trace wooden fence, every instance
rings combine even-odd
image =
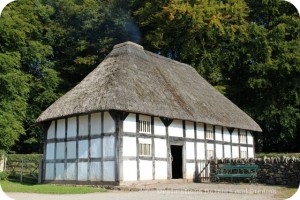
[[[10,178],[16,179],[20,181],[21,182],[25,181],[24,180],[32,182],[39,182],[39,167],[41,162],[32,161],[28,160],[20,159],[22,160],[12,160],[8,159],[6,165],[6,173],[8,173]]]

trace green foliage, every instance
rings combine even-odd
[[[0,181],[6,181],[9,175],[10,174],[8,174],[5,172],[0,172]]]
[[[43,157],[43,154],[7,154],[7,160],[9,161],[16,160],[20,161],[21,160],[32,161],[38,163],[40,159],[44,158]]]

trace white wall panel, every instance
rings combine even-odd
[[[160,119],[161,118],[155,117],[154,120],[154,134],[157,135],[166,135],[166,128]]]
[[[222,127],[220,126],[215,126],[215,139],[218,141],[222,141]]]
[[[67,137],[76,137],[77,133],[77,124],[76,126],[77,122],[76,117],[70,117],[72,118],[68,118],[67,127]]]
[[[207,144],[207,150],[214,150],[214,144],[208,143]]]
[[[247,140],[248,144],[252,144],[253,145],[254,141],[253,143],[253,138],[252,134],[248,131],[247,132]]]
[[[115,132],[115,123],[113,119],[109,113],[108,112],[104,112],[104,117],[103,121],[104,131],[106,133],[110,133]]]
[[[103,181],[115,181],[115,162],[113,161],[107,161],[103,162]]]
[[[81,158],[88,158],[88,140],[81,140],[79,141],[78,152],[78,157]]]
[[[152,161],[150,161],[140,160],[140,180],[150,180],[154,179],[152,177]]]
[[[53,139],[55,136],[55,120],[53,120],[50,125],[47,132],[47,139]]]
[[[223,146],[220,144],[216,144],[216,157],[219,158],[223,158]]]
[[[54,159],[55,149],[54,150],[55,146],[54,143],[48,143],[47,146],[46,156],[46,160],[49,160]]]
[[[61,143],[57,143],[56,150],[56,159],[64,159],[65,157],[65,143],[63,142],[59,142]]]
[[[186,178],[189,179],[194,179],[195,169],[195,163],[187,163],[186,166]]]
[[[239,150],[238,146],[232,146],[232,158],[239,158]]]
[[[91,139],[91,146],[90,153],[92,158],[100,158],[101,156],[101,149],[102,151],[101,144],[101,138],[96,138],[98,139]]]
[[[253,147],[248,147],[248,158],[254,158],[254,151]]]
[[[123,156],[135,156],[137,155],[136,142],[136,138],[134,137],[128,137],[124,136],[123,139]]]
[[[67,163],[67,167],[66,180],[76,180],[76,163]]]
[[[137,179],[137,163],[138,162],[130,160],[132,161],[123,161],[123,180],[126,181],[136,181]]]
[[[101,181],[101,163],[99,162],[91,162],[90,165],[90,176],[89,180],[92,181]]]
[[[205,150],[206,152],[205,148],[204,143],[197,143],[197,159],[205,159]]]
[[[56,163],[56,178],[54,179],[59,180],[64,180],[64,163]]]
[[[108,137],[104,137],[103,140],[103,155],[104,157],[115,156],[115,150],[116,152],[115,145],[115,138],[114,136],[110,136]]]
[[[238,133],[238,129],[234,129],[234,131],[232,133],[232,143],[239,143]]]
[[[88,179],[88,172],[87,174],[88,170],[88,163],[86,162],[79,162],[78,165],[78,180],[83,181],[89,180]]]
[[[156,139],[154,139],[155,147],[155,157],[164,158],[168,157],[167,156],[167,144],[165,139],[154,138]]]
[[[72,159],[76,158],[76,142],[74,141],[69,141],[71,142],[67,142],[67,157],[68,159]]]
[[[123,123],[123,131],[126,132],[131,132],[135,133],[137,132],[136,127],[136,114],[131,114],[133,113],[129,114],[126,118]]]
[[[88,135],[88,115],[81,115],[83,116],[79,116],[79,134],[80,136],[84,136]]]
[[[61,120],[57,120],[57,138],[65,138],[65,130],[66,132],[65,127],[65,119],[59,119]]]
[[[54,180],[54,164],[52,163],[47,163],[46,166],[46,170],[45,179],[48,180]]]
[[[167,179],[167,162],[165,161],[155,161],[155,179],[158,180],[163,180]]]
[[[91,135],[100,135],[101,133],[101,113],[95,113],[91,114]]]
[[[195,138],[195,136],[194,123],[192,122],[186,121],[185,128],[186,126],[186,138]]]
[[[230,136],[231,138],[230,133],[226,127],[224,127],[223,132],[224,141],[229,142],[231,141]]]
[[[224,148],[225,158],[231,158],[231,146],[229,145],[224,145]]]
[[[194,142],[186,142],[186,159],[195,159],[194,144]]]
[[[168,129],[169,133],[169,136],[178,137],[183,137],[183,127],[182,120],[173,120],[173,122],[169,125]]]
[[[204,124],[202,123],[197,123],[197,138],[200,139],[204,139]]]
[[[139,143],[142,144],[152,144],[152,140],[149,138],[150,139],[146,138],[139,138]]]

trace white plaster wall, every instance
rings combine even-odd
[[[195,163],[187,163],[186,166],[186,178],[189,179],[194,179],[195,167]]]
[[[186,125],[185,123],[186,129],[186,138],[195,138],[195,136],[194,123],[192,122],[186,121]]]
[[[253,147],[248,147],[248,158],[254,158],[254,151]]]
[[[108,112],[104,112],[104,117],[103,121],[104,131],[106,133],[110,133],[115,132],[115,123],[113,119],[109,113]]]
[[[146,138],[140,138],[138,139],[140,144],[152,144],[152,140],[149,138],[150,139]]]
[[[204,143],[197,143],[197,159],[205,159],[205,148]]]
[[[131,114],[133,113],[129,114],[123,122],[123,131],[126,132],[131,132],[135,133],[137,132],[136,129],[136,114]]]
[[[80,136],[84,136],[88,135],[88,115],[81,115],[83,116],[79,116],[79,134]]]
[[[101,156],[101,149],[102,151],[101,144],[101,138],[96,138],[98,139],[91,139],[91,146],[90,153],[92,158],[100,158]]]
[[[186,142],[186,159],[195,159],[194,144],[194,142]]]
[[[139,160],[140,164],[140,180],[152,180],[152,161]]]
[[[230,139],[230,133],[227,128],[224,127],[223,131],[223,135],[224,141],[228,142],[232,141]]]
[[[101,113],[94,113],[92,114],[91,115],[91,122],[90,120],[91,126],[91,135],[100,135],[101,133]]]
[[[216,144],[216,157],[219,158],[223,158],[223,146],[220,144]]]
[[[89,180],[92,181],[101,181],[101,163],[99,162],[91,162],[90,165],[90,175]]]
[[[154,134],[157,135],[166,135],[166,128],[160,119],[161,118],[155,117],[154,120]]]
[[[234,129],[234,131],[232,133],[232,143],[239,143],[238,133],[238,129]]]
[[[46,166],[46,170],[45,179],[48,180],[54,180],[54,164],[52,163],[47,163]]]
[[[231,158],[231,146],[229,145],[224,145],[224,148],[225,158]]]
[[[69,141],[71,142],[67,142],[67,157],[68,159],[72,159],[76,158],[76,142],[74,141]]]
[[[55,153],[54,149],[55,147],[54,143],[48,143],[47,145],[46,156],[46,160],[49,160],[54,159],[54,151]]]
[[[76,131],[77,127],[76,117],[70,117],[72,118],[68,118],[67,125],[68,123],[67,130],[67,137],[76,137],[77,133]]]
[[[78,146],[79,144],[78,149],[78,157],[81,158],[88,158],[88,140],[80,140]]]
[[[56,159],[64,159],[65,157],[65,143],[63,142],[59,142],[61,143],[57,143],[56,150]]]
[[[137,162],[132,160],[128,161],[127,160],[125,161],[124,159],[123,164],[123,180],[126,181],[136,181],[137,179]]]
[[[65,138],[65,119],[59,119],[61,120],[57,120],[57,138]]]
[[[254,141],[253,143],[253,138],[252,134],[248,131],[247,132],[247,140],[248,144],[252,144],[253,145]]]
[[[115,145],[115,138],[114,136],[110,136],[108,137],[104,137],[103,140],[103,156],[106,157],[115,156],[115,150],[116,152]]]
[[[136,138],[134,137],[128,137],[124,136],[123,139],[123,156],[135,156],[137,155],[136,142]]]
[[[238,146],[232,146],[232,158],[239,158],[239,150]]]
[[[67,163],[67,167],[66,180],[76,180],[76,163]]]
[[[214,144],[207,143],[207,150],[214,150]]]
[[[200,139],[204,139],[204,124],[202,123],[197,123],[197,138]]]
[[[240,151],[247,151],[247,147],[240,147]]]
[[[56,163],[56,178],[54,179],[59,180],[64,180],[64,163]]]
[[[55,136],[55,120],[53,120],[50,125],[47,132],[47,139],[53,139]]]
[[[173,122],[169,125],[168,129],[169,133],[169,136],[178,137],[183,137],[183,125],[181,120],[173,120]]]
[[[155,179],[158,180],[163,180],[167,179],[167,162],[165,161],[155,161]]]
[[[218,126],[216,126],[215,129],[215,139],[218,141],[222,141],[222,127]]]
[[[156,139],[154,139],[155,147],[155,157],[164,158],[168,157],[167,156],[167,144],[165,139],[154,138]]]
[[[103,162],[103,181],[115,181],[115,162],[113,161],[107,161]]]
[[[78,180],[83,181],[87,181],[88,179],[88,172],[87,174],[88,170],[88,163],[86,162],[79,162],[78,165]]]

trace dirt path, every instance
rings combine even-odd
[[[167,199],[176,200],[193,200],[197,199],[214,200],[263,200],[277,200],[276,195],[281,187],[266,186],[262,185],[236,184],[213,184],[182,183],[178,184],[166,184],[144,185],[139,185],[121,189],[126,190],[139,190],[137,191],[111,191],[103,193],[95,193],[75,195],[55,195],[43,194],[21,193],[7,193],[7,195],[16,200],[86,200],[84,199],[91,200],[97,199],[106,200],[130,200],[134,199],[145,200],[163,200]]]

